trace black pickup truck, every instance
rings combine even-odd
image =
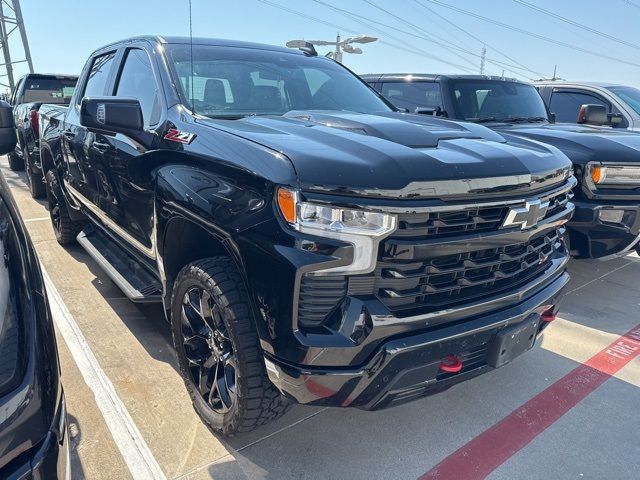
[[[63,245],[77,240],[134,302],[163,302],[171,326],[180,369],[196,410],[211,428],[226,435],[250,429],[281,414],[290,399],[304,404],[379,408],[432,393],[499,366],[528,349],[555,314],[559,297],[568,280],[564,225],[573,214],[571,162],[557,149],[524,139],[510,141],[482,126],[398,112],[345,67],[313,52],[223,40],[141,37],[108,45],[90,55],[69,108],[43,105],[41,155],[47,178],[48,203],[57,238]]]
[[[64,395],[60,379],[59,365],[53,323],[38,259],[19,214],[7,183],[0,173],[0,478],[10,480],[42,479],[63,480],[70,478],[69,463],[69,439]],[[12,110],[8,103],[0,101],[0,154],[4,155],[15,148],[16,140]]]
[[[28,74],[20,78],[10,98],[10,102],[13,107],[13,113],[17,139],[17,143],[13,152],[9,153],[9,165],[12,170],[19,170],[26,169],[27,179],[31,194],[35,198],[42,198],[45,194],[45,187],[44,178],[40,163],[39,146],[39,109],[43,103],[63,105],[68,105],[77,81],[77,76],[69,75],[37,74]]]
[[[640,134],[604,127],[597,127],[586,125],[590,123],[604,124],[608,115],[603,107],[598,105],[583,105],[581,125],[556,123],[554,115],[550,113],[533,85],[513,79],[498,77],[467,75],[392,74],[371,74],[361,76],[396,106],[413,112],[464,120],[484,124],[510,140],[516,137],[542,142],[557,147],[572,160],[579,185],[574,191],[576,212],[569,226],[571,251],[574,256],[607,259],[625,255],[636,247],[640,252]]]

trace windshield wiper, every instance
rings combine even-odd
[[[536,122],[547,121],[547,117],[537,116],[534,116],[530,117],[508,117],[503,120],[506,122],[516,123],[525,122],[529,122],[531,123]]]
[[[465,118],[465,122],[466,121],[477,123],[484,123],[493,122],[497,121],[495,116],[488,116],[486,117],[473,117]]]

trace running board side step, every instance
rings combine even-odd
[[[89,223],[78,236],[77,241],[99,265],[109,277],[123,292],[131,301],[138,303],[156,303],[162,301],[162,287],[160,282],[147,268],[143,266],[130,254],[98,228]]]

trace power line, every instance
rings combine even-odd
[[[498,21],[448,4],[437,0],[427,0],[429,2],[465,15],[470,16],[501,27],[526,35],[546,41],[550,43],[568,48],[573,50],[578,51],[594,56],[633,66],[640,67],[640,64],[604,54],[585,49],[576,45],[571,44],[564,42],[539,34],[506,24]]]
[[[346,32],[353,33],[360,33],[356,31],[324,20],[287,7],[268,0],[256,0],[262,3],[300,17]],[[418,49],[395,44],[391,42],[380,40],[381,43],[396,49],[400,50],[422,57],[430,58],[456,67],[464,70],[469,71],[466,67],[461,66],[432,55],[425,51]]]
[[[410,32],[363,16],[330,4],[321,0],[312,0],[317,3],[349,17],[353,19],[361,19],[407,35],[434,43],[447,49],[455,49],[478,58],[481,58],[480,54],[467,50],[463,48],[454,46],[449,43],[437,41],[427,36]],[[398,41],[403,41],[392,36],[378,27],[368,27],[376,30],[391,38],[395,38]],[[495,60],[490,63],[499,64],[503,69],[505,65],[512,68],[518,69],[520,68]],[[438,60],[461,69],[460,65],[440,59]],[[472,72],[476,71],[476,65],[474,62]],[[461,67],[468,71],[467,67]],[[362,23],[362,21],[356,20]]]
[[[454,51],[450,43],[447,44],[445,39],[427,31],[420,27],[404,19],[381,7],[369,0],[362,0],[371,6],[399,21],[408,25],[416,31],[425,36],[428,41],[431,41],[441,46],[446,50],[469,63],[471,65],[475,67],[475,63],[471,62],[469,59]],[[436,42],[430,37],[439,38],[445,41],[445,43]],[[458,47],[458,49],[468,54],[470,51]],[[325,4],[325,2],[314,0],[318,3]],[[422,35],[417,38],[424,38]],[[389,28],[394,28],[390,26],[386,26]]]
[[[599,36],[635,49],[640,49],[640,46],[616,37],[583,24],[577,22],[545,9],[536,5],[534,5],[524,0],[513,0],[514,2],[548,16],[590,32]]]
[[[499,49],[469,32],[423,3],[419,0],[414,0],[415,3],[432,14],[436,16],[448,24],[469,36],[471,38],[488,47],[492,50],[501,55],[512,63],[533,74],[540,78],[547,76],[531,69],[517,60],[511,57]],[[486,59],[491,63],[494,62],[490,59]]]
[[[622,1],[630,6],[635,7],[635,8],[640,9],[640,5],[639,5],[635,3],[630,0],[622,0]]]

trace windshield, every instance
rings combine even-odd
[[[452,80],[450,84],[456,116],[458,118],[473,121],[501,121],[520,120],[539,121],[548,120],[547,112],[543,101],[535,87],[531,85],[504,81],[480,80]]]
[[[199,45],[193,45],[193,66],[190,60],[191,54],[189,45],[169,45],[167,49],[170,62],[179,81],[183,96],[189,107],[202,115],[219,118],[239,118],[251,115],[284,114],[292,110],[331,110],[367,113],[390,111],[390,107],[353,74],[333,61],[322,57],[309,57],[293,53],[243,48]]]
[[[630,106],[636,113],[640,114],[640,89],[632,87],[624,86],[614,86],[610,87],[605,87],[619,97],[622,101]]]
[[[73,94],[77,80],[65,78],[48,78],[28,77],[25,83],[22,102],[25,103],[37,103],[68,104]]]

